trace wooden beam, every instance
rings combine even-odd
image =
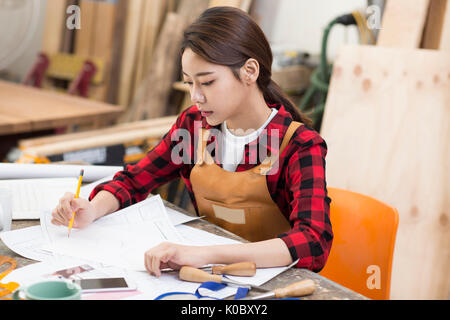
[[[127,16],[126,20],[122,57],[122,64],[120,74],[120,79],[118,89],[118,104],[125,107],[128,107],[132,98],[132,93],[134,89],[133,83],[135,68],[135,63],[137,55],[138,40],[139,30],[141,22],[141,13],[143,6],[143,0],[129,0],[128,4]]]
[[[209,5],[210,9],[211,7],[224,6],[229,6],[239,8],[244,11],[248,12],[252,3],[252,0],[211,0]]]
[[[142,129],[130,130],[123,132],[116,132],[109,134],[104,134],[97,136],[91,136],[73,140],[60,142],[28,148],[22,150],[23,154],[30,155],[36,157],[46,157],[59,154],[102,147],[112,146],[144,139],[160,138],[168,132],[168,128],[163,126],[158,127],[154,127]]]
[[[178,77],[179,59],[178,60],[183,31],[186,26],[186,19],[178,14],[173,13],[169,13],[166,18],[163,28],[160,34],[150,69],[147,76],[134,104],[127,114],[125,121],[135,121],[162,117],[166,115],[167,104],[171,88],[173,83]]]
[[[116,16],[114,28],[114,36],[112,46],[112,63],[111,61],[112,66],[109,79],[109,88],[107,96],[107,103],[118,104],[118,99],[121,77],[121,73],[123,62],[123,48],[125,40],[125,30],[126,20],[128,9],[128,0],[118,0],[117,5]]]
[[[419,48],[421,44],[423,34],[430,1],[431,0],[418,0],[414,1],[404,0],[387,0],[382,22],[382,28],[379,33],[377,44],[379,46],[401,48]]]
[[[138,44],[138,50],[136,62],[136,70],[134,80],[134,87],[133,96],[136,94],[149,69],[149,66],[153,56],[155,45],[165,17],[168,6],[167,0],[153,0],[151,1],[145,1],[141,19],[141,29]]]
[[[102,59],[104,65],[104,71],[103,79],[109,79],[112,67],[112,55],[116,9],[116,3],[99,2],[95,2],[95,16],[94,27],[91,31],[93,34],[93,41],[90,47],[90,57]],[[91,98],[98,101],[107,101],[107,94],[109,86],[109,81],[105,81],[98,86],[93,86],[90,95]]]
[[[429,49],[443,50],[450,51],[450,2],[447,0],[431,0],[430,9],[428,15],[427,23],[425,29],[422,48]]]
[[[209,4],[209,0],[180,0],[180,2],[178,6],[177,11],[178,14],[186,19],[186,26],[190,25],[191,24],[208,8]]]
[[[66,28],[65,26],[66,8],[66,1],[56,0],[47,0],[47,5],[46,9],[45,22],[42,40],[42,51],[48,53],[57,53],[61,51],[63,40],[63,35]]]
[[[44,137],[20,140],[18,143],[19,148],[22,149],[57,143],[64,142],[109,134],[114,134],[120,132],[132,131],[141,129],[152,128],[161,128],[168,131],[172,125],[176,122],[177,118],[176,116],[167,117],[143,121],[139,121],[117,125],[109,127],[108,128],[75,133],[49,136]]]
[[[81,13],[81,29],[76,30],[75,37],[75,43],[74,54],[81,56],[88,57],[92,54],[91,47],[92,43],[95,41],[94,36],[93,30],[95,29],[95,14],[96,9],[95,2],[90,0],[80,0],[79,4]]]
[[[441,40],[440,45],[440,50],[442,50],[450,52],[450,1],[447,0],[447,5],[445,11]]]

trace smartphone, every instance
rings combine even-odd
[[[98,278],[94,279],[78,279],[73,281],[78,284],[81,288],[83,293],[98,292],[108,292],[127,291],[131,291],[136,290],[136,285],[131,282],[125,278]]]

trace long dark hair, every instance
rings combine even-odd
[[[181,51],[181,55],[188,48],[208,62],[230,67],[237,79],[240,81],[239,70],[248,59],[252,58],[258,61],[260,65],[260,73],[257,82],[266,102],[270,104],[282,104],[292,116],[294,120],[311,126],[311,120],[299,111],[293,102],[271,78],[272,74],[271,68],[273,60],[273,56],[269,42],[261,29],[248,14],[241,10],[231,7],[214,7],[207,10],[191,25],[185,31]]]

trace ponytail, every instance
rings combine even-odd
[[[270,80],[269,84],[264,88],[259,87],[263,91],[265,101],[270,104],[282,104],[285,108],[291,115],[294,121],[302,123],[309,127],[312,127],[312,121],[304,114],[300,112],[294,103],[280,87],[277,83],[272,80]]]

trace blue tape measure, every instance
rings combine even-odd
[[[172,292],[163,294],[157,297],[155,300],[223,300],[213,297],[204,296],[199,292],[203,289],[205,289],[216,292],[225,288],[228,285],[224,284],[215,282],[206,282],[199,286],[199,287],[193,295],[193,293],[179,292]],[[249,290],[250,289],[246,288],[239,287],[235,295],[234,300],[244,299],[247,295]]]

